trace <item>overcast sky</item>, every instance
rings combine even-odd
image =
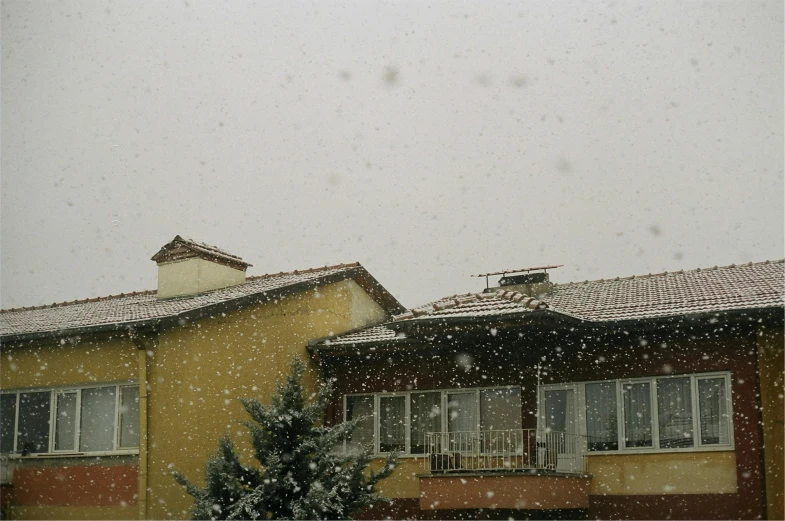
[[[1,297],[4,309],[155,288],[157,271],[150,257],[177,234],[219,246],[253,264],[250,275],[359,261],[407,307],[485,286],[473,273],[564,263],[550,278],[562,282],[783,258],[783,2],[723,1],[398,2],[89,1],[3,0],[2,7]]]

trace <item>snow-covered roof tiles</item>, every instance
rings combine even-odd
[[[544,298],[552,309],[565,312],[592,321],[610,321],[642,319],[733,310],[780,307],[785,306],[785,260],[778,260],[676,272],[554,285],[552,293]]]
[[[192,256],[195,256],[227,264],[238,269],[244,270],[252,265],[242,260],[239,256],[231,254],[217,247],[196,241],[176,235],[174,239],[162,247],[151,259],[157,262],[165,262],[178,260]]]
[[[528,313],[534,310],[548,308],[547,304],[531,297],[512,291],[499,290],[491,292],[450,296],[435,302],[413,309],[406,313],[394,317],[394,321],[415,320],[425,320],[437,317],[471,317],[497,315],[511,313]]]
[[[347,278],[368,279],[378,285],[361,265],[356,263],[292,272],[265,275],[247,278],[245,283],[196,295],[158,299],[154,290],[27,308],[8,309],[0,311],[0,334],[3,339],[33,334],[62,332],[87,328],[131,326],[140,323],[179,316],[194,311],[256,295],[262,296],[268,292],[276,293],[301,284],[315,284],[328,283]],[[374,290],[377,294],[382,293],[391,312],[399,312],[404,308],[379,285]]]
[[[539,301],[512,291],[493,291],[485,293],[451,296],[396,316],[387,324],[336,337],[324,342],[333,345],[353,345],[363,342],[377,342],[395,338],[395,329],[401,322],[414,323],[440,322],[447,318],[491,318],[519,314],[522,318],[535,310],[547,310],[553,314],[566,315],[586,321],[598,323],[625,320],[636,320],[735,310],[781,308],[785,306],[785,260],[778,260],[659,274],[561,284],[554,284],[551,291]]]
[[[368,344],[380,342],[387,343],[402,341],[406,339],[405,335],[399,334],[383,325],[369,327],[355,332],[345,334],[337,337],[319,342],[323,345],[330,345],[334,343],[338,345],[347,345]]]

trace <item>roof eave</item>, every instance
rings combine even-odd
[[[146,330],[154,330],[158,329],[162,322],[160,318],[137,321],[120,322],[72,328],[7,335],[0,336],[0,343],[5,345],[27,341],[40,340],[47,340],[91,334],[106,333],[127,330],[133,330],[137,331]]]

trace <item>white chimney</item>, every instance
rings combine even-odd
[[[158,285],[157,298],[165,298],[196,294],[241,284],[245,282],[245,271],[250,265],[237,256],[228,253],[218,248],[183,238],[177,235],[173,240],[161,248],[152,258],[158,264]]]

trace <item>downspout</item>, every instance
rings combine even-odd
[[[134,330],[129,330],[129,336],[137,348],[139,397],[139,436],[138,481],[137,504],[138,510],[137,518],[141,520],[146,520],[148,499],[147,495],[148,483],[148,402],[147,347],[143,338]]]

